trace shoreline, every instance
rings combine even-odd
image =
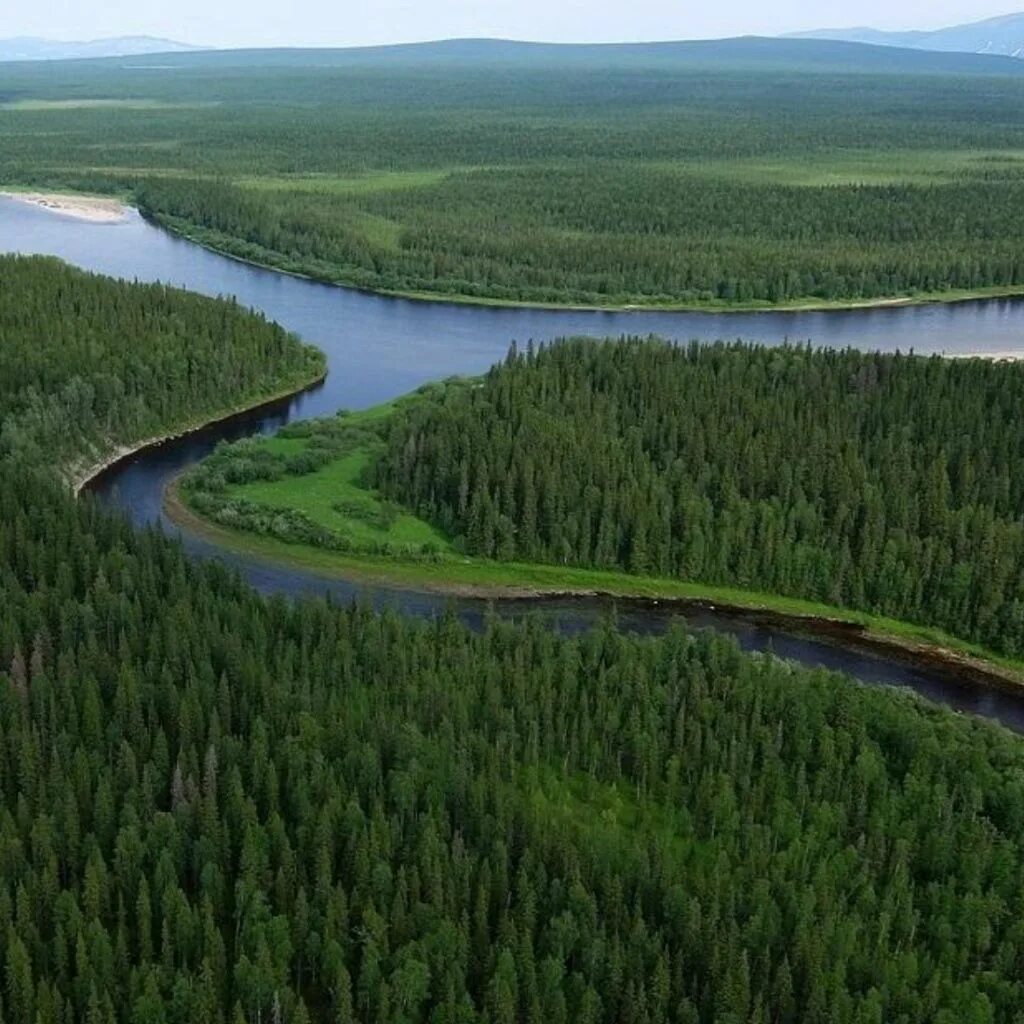
[[[94,224],[117,224],[125,221],[131,208],[111,197],[57,192],[45,192],[11,189],[2,189],[0,193],[0,197],[5,198],[59,215]]]
[[[217,255],[245,265],[322,285],[372,296],[461,307],[578,312],[630,313],[690,313],[713,314],[753,313],[774,314],[818,312],[849,312],[892,309],[1024,298],[1024,284],[999,286],[981,289],[845,300],[795,300],[791,303],[770,303],[766,302],[722,304],[702,303],[666,303],[594,304],[527,301],[441,293],[380,289],[326,278],[238,255],[192,233],[189,227],[180,227],[158,213],[137,210],[145,221],[177,237]]]
[[[247,405],[243,404],[178,429],[144,439],[129,445],[119,446],[103,458],[80,469],[64,474],[76,499],[100,477],[121,463],[145,451],[225,423],[242,416],[246,416],[298,396],[316,387],[325,381],[328,372],[325,368],[314,378],[304,384],[286,389]]]
[[[983,686],[1020,691],[1024,686],[1024,667],[993,653],[985,654],[971,644],[907,622],[908,636],[886,629],[882,618],[865,613],[820,605],[797,598],[756,594],[735,588],[707,586],[685,581],[660,581],[647,577],[625,577],[617,587],[611,578],[600,579],[601,570],[572,570],[577,575],[593,574],[592,585],[536,581],[518,584],[458,579],[460,563],[404,562],[379,556],[346,555],[309,548],[225,527],[200,517],[180,496],[180,472],[166,486],[161,508],[173,526],[199,536],[223,548],[270,565],[311,573],[324,578],[456,599],[519,601],[525,606],[567,599],[607,599],[666,610],[719,612],[796,635],[807,635],[831,641],[842,648],[887,655],[910,665],[947,672]],[[559,566],[523,563],[523,568],[541,576],[559,573]],[[468,561],[460,565],[487,572],[487,563]],[[456,578],[430,574],[430,569],[453,572]]]
[[[759,313],[763,314],[852,312],[1016,299],[1024,299],[1024,284],[994,286],[985,288],[843,300],[800,299],[779,303],[760,301],[745,303],[585,303],[529,301],[424,291],[390,290],[337,280],[239,255],[195,234],[200,226],[177,222],[178,218],[146,210],[110,196],[56,192],[38,192],[13,186],[0,189],[0,196],[57,214],[93,223],[121,224],[132,211],[150,224],[214,254],[241,264],[326,286],[372,296],[461,307],[472,306],[484,308],[606,313],[691,313],[708,314]],[[982,358],[1013,358],[1002,353]]]

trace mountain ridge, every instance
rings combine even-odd
[[[143,35],[104,38],[84,41],[62,41],[39,37],[14,37],[0,40],[0,61],[36,61],[143,56],[152,54],[194,52],[204,48],[172,40]]]
[[[667,70],[720,65],[755,68],[795,70],[939,73],[1022,74],[1024,64],[1017,60],[955,52],[937,53],[916,49],[900,49],[848,41],[743,36],[716,40],[692,40],[615,43],[551,43],[490,38],[460,38],[377,46],[303,48],[299,47],[191,51],[167,54],[167,63],[174,66],[269,67],[302,67],[439,66],[505,65],[519,67],[551,67],[568,68],[589,65],[608,67],[647,65]]]
[[[1001,56],[1024,59],[1024,12],[1017,12],[972,22],[954,25],[934,30],[887,31],[866,27],[855,27],[840,29],[821,29],[787,34],[780,38],[847,42],[939,52],[957,52]]]
[[[140,59],[159,54],[162,67],[300,67],[441,66],[504,65],[520,67],[628,66],[645,65],[666,70],[717,65],[751,68],[848,72],[1007,74],[1015,76],[1024,71],[1024,61],[990,53],[985,55],[948,49],[940,52],[923,46],[901,47],[850,39],[819,38],[813,35],[771,37],[747,35],[720,39],[606,43],[556,43],[493,38],[456,38],[396,44],[343,47],[290,47],[215,49],[144,36],[92,41],[88,43],[59,43],[30,39],[0,40],[0,62],[91,61]]]

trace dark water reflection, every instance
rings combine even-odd
[[[675,340],[740,338],[771,345],[791,341],[874,350],[931,353],[1005,353],[1024,350],[1024,304],[1019,300],[994,300],[961,304],[834,312],[732,313],[603,312],[505,309],[405,301],[317,284],[229,260],[166,233],[133,214],[120,224],[91,224],[0,198],[0,250],[53,255],[90,270],[142,281],[162,281],[212,295],[232,296],[276,320],[327,352],[330,372],[325,384],[305,394],[138,455],[96,481],[97,495],[120,506],[138,524],[162,520],[161,501],[165,482],[210,451],[219,440],[272,431],[289,420],[331,413],[341,407],[362,408],[399,395],[429,380],[482,371],[504,355],[511,342],[543,341],[566,335],[656,334]],[[893,656],[853,650],[818,638],[798,636],[744,616],[701,610],[686,614],[690,624],[731,632],[743,647],[848,672],[867,683],[902,686],[958,709],[996,719],[1024,732],[1024,698],[1011,691],[982,687],[948,672],[915,667]],[[362,598],[412,614],[429,616],[449,606],[471,625],[482,620],[488,604],[329,580],[308,572],[282,568],[228,553],[186,532],[182,541],[194,557],[216,556],[237,567],[261,592],[330,593],[340,599]],[[597,599],[570,599],[532,603],[529,608],[566,633],[586,628],[610,612],[610,601]],[[616,607],[620,627],[641,633],[661,632],[679,614],[668,608],[618,601]],[[493,602],[498,614],[523,614],[525,602]]]

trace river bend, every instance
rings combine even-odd
[[[324,350],[330,370],[324,385],[295,398],[146,451],[119,464],[96,480],[92,488],[100,498],[123,509],[137,525],[163,520],[162,495],[167,481],[209,452],[218,441],[276,429],[288,420],[330,414],[342,407],[363,408],[400,395],[431,379],[481,372],[504,356],[511,342],[545,341],[564,335],[608,336],[656,334],[672,340],[748,340],[771,345],[791,341],[873,350],[955,354],[1024,352],[1024,301],[1013,299],[844,311],[725,313],[639,311],[619,312],[500,308],[422,302],[377,296],[308,281],[222,257],[149,224],[134,211],[117,224],[90,223],[0,197],[0,251],[55,255],[83,268],[131,280],[160,281],[210,295],[234,296]],[[796,635],[755,617],[702,609],[686,615],[692,625],[729,631],[746,650],[769,650],[796,661],[846,671],[866,683],[901,686],[962,711],[983,715],[1024,733],[1024,693],[978,685],[948,670],[918,667],[897,656],[846,648],[819,638]],[[468,623],[478,623],[487,609],[485,602],[360,585],[273,565],[217,548],[200,538],[184,532],[181,541],[194,557],[216,556],[235,566],[261,592],[330,593],[339,599],[363,598],[413,614],[429,616],[450,605]],[[531,602],[491,602],[499,613],[517,614],[529,606],[566,633],[586,628],[609,611],[609,600],[576,598]],[[661,632],[678,614],[663,605],[619,600],[616,607],[620,627],[646,633]]]

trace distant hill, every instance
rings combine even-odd
[[[30,37],[0,39],[0,61],[49,60],[136,56],[163,53],[192,52],[201,48],[170,40],[145,36],[129,36],[88,41],[68,42]]]
[[[1024,57],[1024,12],[1022,12],[931,31],[888,32],[869,28],[827,29],[793,34],[786,38],[857,42],[880,46],[901,47],[921,50],[1007,56],[1020,59]]]
[[[186,67],[307,67],[368,68],[380,66],[445,66],[502,65],[514,67],[638,67],[676,68],[721,66],[789,70],[812,70],[846,72],[911,73],[1021,74],[1024,69],[1022,62],[960,53],[931,53],[916,49],[903,50],[848,41],[756,37],[752,36],[718,40],[609,44],[553,44],[494,39],[458,39],[377,47],[213,50],[168,54],[162,64]]]

